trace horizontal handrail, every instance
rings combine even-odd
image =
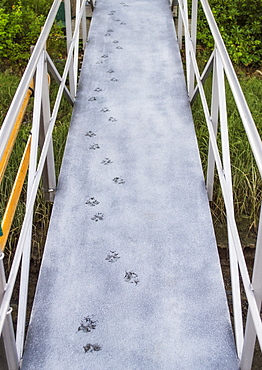
[[[234,215],[229,143],[227,121],[224,75],[226,76],[250,144],[260,175],[262,175],[262,145],[260,137],[241,88],[232,64],[207,0],[200,0],[206,18],[214,41],[214,50],[201,76],[200,74],[196,57],[197,23],[197,0],[192,0],[191,31],[189,27],[187,0],[178,0],[179,6],[178,39],[182,47],[182,23],[184,28],[186,55],[187,82],[190,102],[193,104],[197,95],[200,95],[209,134],[210,146],[209,151],[207,181],[207,188],[210,200],[212,197],[215,163],[225,203],[228,226],[230,259],[235,327],[235,336],[238,354],[242,369],[251,369],[255,337],[256,335],[262,349],[262,324],[260,314],[262,291],[261,275],[258,271],[259,264],[256,258],[260,258],[261,264],[262,248],[261,243],[257,242],[257,251],[254,266],[252,284],[249,276]],[[238,268],[240,272],[249,306],[249,317],[246,327],[246,334],[244,339]],[[212,103],[210,112],[205,93],[204,86],[205,80],[213,69]],[[221,130],[222,160],[217,142],[217,131],[218,119],[220,119]],[[259,226],[258,240],[262,241],[261,226]]]
[[[20,107],[23,101],[29,85],[34,75],[37,65],[39,59],[42,51],[45,47],[45,45],[53,24],[55,20],[56,15],[62,0],[55,0],[52,5],[44,26],[37,42],[33,50],[32,55],[30,59],[20,82],[13,99],[9,109],[3,123],[1,127],[0,136],[0,160],[2,159],[4,151],[6,147],[10,134],[14,123],[17,118]]]
[[[4,248],[15,210],[28,169],[28,181],[26,208],[18,242],[7,282],[3,280],[0,290],[1,301],[0,310],[0,335],[3,333],[14,287],[20,266],[21,270],[20,289],[16,342],[12,347],[16,348],[17,354],[13,356],[10,353],[10,359],[17,356],[20,361],[23,352],[29,271],[31,243],[31,235],[34,206],[44,168],[48,172],[49,189],[53,191],[55,182],[52,136],[63,93],[72,107],[74,103],[78,76],[78,64],[79,30],[82,21],[83,37],[86,37],[86,17],[85,13],[86,1],[82,0],[76,0],[76,18],[73,35],[71,25],[71,5],[70,0],[65,0],[67,49],[67,57],[62,77],[58,72],[53,61],[46,50],[46,43],[60,5],[63,0],[54,0],[46,21],[21,80],[0,131],[0,159],[1,163],[7,163],[11,149],[11,138],[13,143],[14,141],[23,117],[19,112],[25,96],[28,101],[28,87],[31,80],[35,76],[35,88],[32,127],[31,134],[26,147],[9,200],[2,223],[3,234],[0,238],[0,248]],[[52,112],[50,108],[50,99],[48,83],[49,78],[47,70],[59,85]],[[42,132],[41,145],[39,149],[39,138],[40,131]],[[69,75],[70,89],[66,86]],[[4,272],[0,270],[0,280]],[[0,269],[3,269],[3,264],[0,264]],[[83,39],[83,48],[86,43]],[[21,108],[24,114],[25,107]],[[11,368],[7,370],[17,370]],[[12,334],[10,331],[10,339]]]
[[[32,93],[34,85],[33,81],[31,81],[27,90],[26,95],[20,108],[15,123],[12,128],[11,134],[10,135],[1,160],[0,163],[0,183],[1,183],[11,154],[21,125],[31,96],[32,96]]]
[[[257,128],[255,124],[249,108],[242,90],[240,84],[224,43],[213,15],[207,0],[200,0],[204,11],[212,34],[215,42],[216,47],[218,50],[223,63],[223,66],[237,106],[240,115],[256,161],[261,177],[262,175],[262,148],[261,139],[258,133]]]
[[[29,164],[29,160],[31,140],[31,135],[27,142],[24,152],[17,174],[12,190],[2,221],[2,231],[3,235],[0,238],[0,252],[3,252],[5,250],[5,246],[8,238],[11,226],[17,206],[20,196],[25,179],[27,171]]]

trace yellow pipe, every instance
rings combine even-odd
[[[25,96],[24,100],[22,104],[15,123],[12,131],[7,144],[2,158],[0,162],[0,184],[2,180],[13,148],[15,142],[18,134],[19,129],[21,125],[26,109],[30,98],[32,94],[32,90],[31,92],[30,89],[33,89],[33,80],[32,80],[29,86],[29,88]]]
[[[4,251],[6,243],[14,216],[20,196],[25,179],[29,164],[30,154],[31,141],[31,137],[29,137],[18,171],[16,177],[8,202],[2,221],[1,226],[3,234],[0,238],[0,251]]]

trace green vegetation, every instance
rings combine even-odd
[[[229,86],[226,86],[226,90],[228,114],[229,137],[230,143],[232,171],[234,199],[234,203],[237,221],[248,231],[257,231],[259,212],[262,196],[262,183],[245,131],[231,92]],[[261,135],[262,133],[262,108],[261,104],[262,94],[262,78],[254,74],[251,78],[242,73],[238,76],[253,117]],[[207,166],[208,146],[208,133],[199,96],[192,108],[199,146],[201,158],[203,165],[204,173],[206,173]],[[213,203],[212,205],[214,218],[215,222],[225,224],[226,220],[225,218],[223,198],[217,177],[216,175]],[[211,75],[206,82],[205,90],[210,99],[211,83]],[[220,148],[220,133],[218,130],[218,142]]]
[[[262,55],[262,24],[261,20],[262,8],[262,4],[261,0],[253,0],[249,1],[245,0],[233,0],[229,1],[221,0],[209,0],[209,3],[230,56],[231,60],[235,63],[246,66],[257,66],[261,65]],[[202,54],[208,52],[213,48],[213,41],[201,6],[199,6],[198,36]]]
[[[2,0],[0,7],[0,118],[2,122],[12,99],[24,68],[30,55],[30,46],[35,44],[53,0]],[[229,2],[222,0],[210,0],[210,4],[233,62],[238,64],[242,68],[246,66],[259,68],[262,55],[261,41],[262,29],[262,23],[260,19],[262,5],[261,0],[244,1],[236,0]],[[251,151],[247,143],[247,139],[232,96],[227,88],[232,167],[234,188],[234,198],[236,214],[241,216],[237,220],[248,225],[247,229],[256,230],[261,197],[262,185]],[[3,182],[0,187],[0,219],[3,214],[21,156],[25,146],[24,142],[27,138],[31,129],[32,104],[26,115]],[[241,71],[239,75],[241,84],[256,123],[261,133],[262,111],[261,102],[262,98],[261,75],[252,73],[252,78]],[[34,255],[39,258],[48,223],[51,206],[44,202],[41,191],[39,191],[36,205],[33,231]],[[53,135],[57,173],[59,173],[71,112],[71,108],[65,100],[61,107]],[[208,135],[199,97],[193,107],[193,112],[204,171],[206,170],[208,143]],[[56,24],[53,28],[47,47],[56,64],[57,68],[61,70],[64,63],[64,36],[60,25]],[[199,39],[198,48],[200,57],[204,62],[214,45],[200,6],[198,35]],[[25,185],[13,225],[7,250],[11,252],[17,240],[25,206]],[[216,180],[213,204],[213,212],[215,221],[219,224],[225,224],[224,206],[220,188]],[[206,83],[206,90],[211,90],[211,76]],[[57,88],[53,81],[50,91],[55,95]]]
[[[22,155],[29,135],[31,130],[33,98],[30,103],[22,125],[2,183],[0,185],[0,219],[4,212]],[[43,196],[43,192],[39,190],[37,196],[33,228],[33,258],[37,260],[40,259],[47,229],[52,205],[45,202]],[[56,172],[58,176],[61,163],[69,125],[71,117],[72,108],[67,101],[63,98],[53,134],[54,151],[56,160]],[[7,71],[4,73],[0,73],[0,117],[2,123],[5,116],[20,79],[20,77]],[[11,257],[14,246],[17,242],[25,210],[26,192],[26,188],[27,184],[25,182],[12,226],[6,249],[6,254]],[[50,89],[52,91],[51,99],[53,102],[57,92],[56,83],[52,81]]]
[[[30,56],[30,47],[35,44],[40,34],[41,28],[44,24],[47,15],[53,2],[52,0],[38,0],[33,2],[30,0],[2,0],[0,7],[0,68],[2,71],[9,67],[15,72],[21,70],[25,67]],[[57,23],[53,29],[51,39],[56,44],[62,34],[60,25]]]

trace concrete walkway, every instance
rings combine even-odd
[[[94,14],[80,79],[80,83],[60,178],[24,355],[22,370],[105,370],[164,369],[177,370],[188,369],[232,370],[238,367],[222,278],[193,124],[188,100],[171,11],[167,0],[98,0]]]

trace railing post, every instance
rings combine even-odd
[[[189,36],[190,32],[189,33],[185,32],[185,46],[186,64],[187,87],[189,93],[190,76],[190,72],[191,60],[189,44],[190,42]],[[188,2],[187,0],[183,0],[183,9],[185,16],[185,23],[184,27],[188,30],[189,30],[189,26],[188,9]]]
[[[87,29],[86,12],[86,6],[85,6],[83,11],[82,22],[82,36],[83,50],[85,49],[87,38]]]
[[[78,69],[79,59],[78,61],[79,53],[79,29],[78,27],[76,34],[76,38],[74,52],[74,59],[73,57],[74,63],[74,82],[75,84],[74,87],[76,93],[77,87],[78,73]],[[76,0],[76,24],[80,14],[80,0]]]
[[[43,50],[38,62],[36,74],[34,106],[33,113],[32,136],[28,177],[27,200],[27,207],[28,209],[28,204],[31,194],[33,184],[36,173],[38,154],[39,133],[42,99],[42,90],[44,74],[45,54],[45,50]],[[17,329],[16,341],[18,354],[18,357],[21,358],[23,352],[25,332],[25,327],[27,307],[28,286],[31,251],[32,224],[33,220],[33,213],[31,213],[24,246],[20,281],[19,302],[18,310]]]
[[[227,184],[228,192],[230,194],[231,208],[232,215],[234,213],[232,180],[230,156],[229,140],[228,135],[227,110],[226,105],[224,70],[219,53],[217,52],[216,58],[218,91],[219,99],[219,108],[220,120],[221,134],[222,152],[224,176]],[[234,317],[234,322],[235,336],[238,356],[240,359],[243,345],[243,325],[242,312],[241,297],[238,264],[237,258],[232,235],[228,223],[228,239],[230,259],[231,282],[233,303]]]
[[[196,54],[196,48],[197,28],[197,24],[198,4],[198,0],[192,0],[192,4],[191,23],[191,39],[193,46],[194,53]],[[189,68],[190,68],[189,73],[188,89],[189,95],[189,97],[191,100],[194,90],[195,77],[194,70],[191,59],[191,55],[190,57],[190,61]]]
[[[64,0],[65,6],[65,13],[66,31],[67,49],[67,53],[69,51],[72,40],[72,31],[71,2],[70,0]],[[75,81],[74,72],[73,61],[71,61],[69,71],[69,80],[70,92],[73,98],[75,98],[76,93],[75,86]]]
[[[260,216],[256,247],[252,279],[252,287],[254,291],[255,296],[259,312],[260,312],[261,308],[262,296],[262,271],[261,267],[262,255],[262,207],[260,210]],[[248,312],[246,324],[244,342],[242,355],[241,362],[241,370],[250,370],[252,365],[253,356],[256,338],[256,333],[255,329],[251,315],[250,309],[248,309]]]
[[[183,45],[182,41],[183,33],[183,27],[182,14],[181,16],[182,10],[182,6],[179,2],[178,17],[178,42],[180,50],[182,50]]]
[[[5,320],[2,333],[0,337],[0,366],[1,370],[17,370],[19,366],[19,363],[14,333],[12,320],[11,315],[11,309],[7,314]],[[1,303],[5,288],[6,284],[6,281],[3,261],[4,255],[3,251],[0,254],[0,303]]]
[[[54,202],[56,183],[55,164],[54,159],[53,142],[51,141],[47,155],[46,162],[43,171],[42,177],[45,200],[49,202]],[[41,117],[40,124],[40,138],[39,136],[40,148],[42,149],[46,134],[49,124],[51,115],[50,112],[49,86],[47,70],[47,65],[46,54],[45,52],[44,71],[43,76],[42,99]]]
[[[214,53],[213,72],[212,88],[211,107],[211,119],[215,137],[217,137],[218,121],[219,100],[218,93],[218,83],[217,79],[218,79],[217,73],[216,56],[217,52],[216,49]],[[209,202],[213,200],[214,173],[215,167],[215,160],[211,143],[209,140],[208,156],[207,173],[206,185]]]

